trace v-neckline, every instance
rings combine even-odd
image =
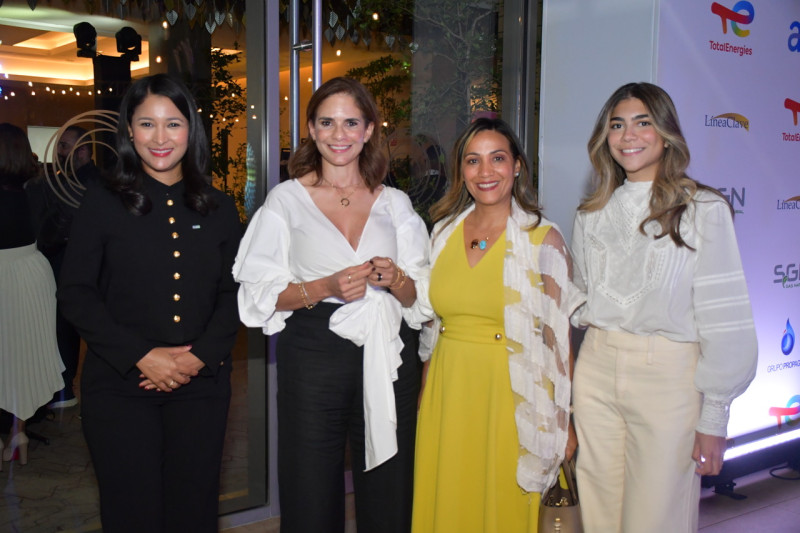
[[[505,235],[506,229],[503,230],[495,241],[485,250],[483,255],[478,260],[475,264],[470,264],[465,238],[464,221],[462,220],[460,224],[460,243],[461,241],[460,248],[462,252],[464,260],[471,271],[475,270],[484,260],[497,244],[501,241],[506,241],[502,237]]]
[[[332,228],[341,238],[353,252],[357,254],[360,248],[363,236],[372,218],[373,211],[375,206],[378,202],[386,189],[386,185],[380,185],[381,189],[377,196],[374,199],[363,227],[358,235],[358,245],[354,248],[350,242],[344,234],[339,228],[314,201],[304,185],[295,179],[297,186],[302,189],[303,193],[315,210]]]

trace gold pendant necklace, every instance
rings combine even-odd
[[[334,184],[327,179],[323,175],[322,180],[336,190],[341,196],[340,200],[340,204],[344,207],[350,206],[350,202],[349,198],[355,191],[358,187],[354,187],[349,193],[345,194],[341,191],[346,187],[340,187]]]

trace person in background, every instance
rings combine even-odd
[[[433,222],[430,289],[419,297],[436,311],[433,326],[424,328],[421,356],[427,360],[419,414],[412,531],[416,533],[461,532],[529,533],[537,531],[540,494],[555,483],[562,460],[572,455],[577,445],[569,423],[571,364],[569,315],[580,302],[580,294],[571,281],[572,261],[559,228],[542,216],[526,157],[514,132],[501,119],[477,118],[459,137],[453,148],[449,187],[444,197],[430,209]]]
[[[88,189],[72,225],[57,296],[65,314],[88,344],[81,377],[82,425],[98,481],[103,532],[217,532],[220,465],[230,396],[231,352],[239,326],[232,267],[242,230],[233,200],[209,184],[209,147],[193,96],[181,82],[161,73],[137,80],[122,98],[117,136],[118,161],[106,187]]]
[[[26,185],[26,192],[33,207],[34,225],[39,250],[48,258],[58,285],[65,250],[76,208],[67,204],[57,196],[43,175]],[[61,194],[80,195],[89,187],[100,185],[103,179],[100,171],[93,162],[90,140],[86,138],[87,131],[79,126],[71,125],[64,129],[56,145],[58,169],[53,179],[59,181],[64,189]],[[63,313],[59,307],[57,311],[57,334],[59,349],[65,368],[63,375],[64,387],[54,395],[48,407],[55,409],[71,407],[77,405],[78,401],[74,391],[74,382],[79,365],[80,343],[80,336],[75,328],[64,317]]]
[[[417,285],[427,279],[428,240],[426,227],[403,192],[381,184],[387,172],[387,161],[381,147],[379,114],[375,102],[363,84],[348,78],[331,78],[312,95],[306,111],[310,138],[292,155],[288,165],[291,178],[273,188],[247,228],[233,272],[240,283],[239,308],[242,320],[247,326],[263,328],[265,335],[281,332],[277,342],[278,402],[278,467],[282,533],[343,532],[345,523],[344,484],[345,445],[350,442],[357,526],[359,533],[408,532],[410,525],[415,429],[420,376],[416,332],[429,317],[416,307]]]
[[[687,177],[689,153],[672,100],[662,88],[649,83],[631,83],[616,89],[600,111],[588,147],[598,186],[579,206],[574,226],[572,246],[580,286],[587,292],[587,303],[572,317],[577,326],[588,327],[577,361],[574,382],[574,416],[581,449],[576,466],[585,532],[696,532],[701,475],[717,475],[722,467],[730,402],[744,391],[756,373],[757,344],[747,289],[734,230],[731,207],[718,192]]]
[[[56,286],[52,271],[43,255],[37,251],[29,206],[23,187],[25,182],[35,177],[38,170],[28,139],[22,129],[9,123],[1,123],[0,128],[0,408],[13,416],[10,434],[5,445],[0,441],[3,463],[18,459],[20,464],[25,465],[28,459],[28,438],[25,432],[26,420],[32,417],[38,408],[50,400],[54,392],[61,388],[61,373],[64,367],[59,356],[56,338]]]

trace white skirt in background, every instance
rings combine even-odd
[[[35,243],[22,247],[0,250],[0,408],[23,420],[30,418],[39,407],[49,402],[55,393],[63,388],[62,374],[64,367],[58,349],[56,337],[56,286],[52,270],[48,261],[37,249]]]

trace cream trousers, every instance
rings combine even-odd
[[[680,533],[697,531],[700,483],[691,455],[701,406],[701,395],[694,387],[694,375],[699,353],[698,344],[674,342],[660,336],[644,336],[590,328],[581,347],[575,370],[573,386],[574,419],[579,441],[577,472],[579,494],[586,533]]]

